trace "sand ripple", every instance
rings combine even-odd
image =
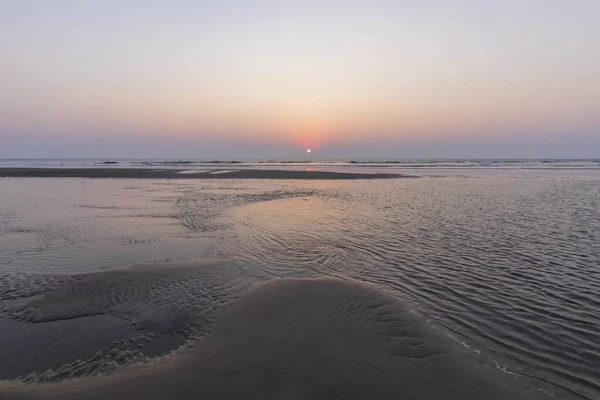
[[[149,343],[160,341],[163,337],[176,335],[183,342],[203,334],[209,328],[213,311],[221,305],[234,299],[250,284],[265,277],[255,272],[252,266],[233,263],[213,262],[204,264],[144,265],[133,268],[99,273],[67,276],[3,277],[4,284],[0,290],[0,304],[3,310],[2,317],[17,321],[38,324],[96,316],[111,316],[129,321],[136,333],[116,339],[110,348],[99,349],[99,353],[89,359],[77,360],[77,354],[73,354],[73,362],[57,370],[29,376],[24,381],[38,381],[47,382],[108,371],[116,363],[121,364],[140,360]],[[162,346],[169,352],[181,343],[176,340],[175,345]]]
[[[206,398],[248,399],[365,398],[396,399],[399,395],[409,398],[461,400],[490,399],[540,399],[544,397],[513,378],[479,364],[477,357],[430,327],[396,300],[382,292],[361,284],[335,279],[274,279],[262,284],[258,284],[238,299],[215,312],[213,327],[190,352],[143,367],[127,368],[116,374],[62,382],[50,385],[18,387],[6,392],[23,398],[116,399],[142,398],[147,399],[175,398],[179,399]]]

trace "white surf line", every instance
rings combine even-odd
[[[186,170],[178,172],[178,174],[194,174],[205,173],[209,171],[210,170]]]
[[[234,172],[239,171],[237,170],[217,170],[213,172],[210,172],[210,174],[222,174]]]

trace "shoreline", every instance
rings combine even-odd
[[[208,333],[197,340],[189,352],[171,356],[143,365],[135,364],[113,373],[65,380],[57,383],[23,385],[16,382],[0,384],[0,395],[17,399],[107,399],[221,398],[292,399],[317,398],[391,399],[403,395],[408,398],[459,400],[484,398],[492,400],[525,399],[543,399],[548,397],[517,379],[486,366],[479,357],[428,325],[422,318],[413,314],[402,302],[374,288],[358,282],[323,277],[273,279],[253,285],[242,295],[216,310]]]
[[[387,173],[379,173],[375,174],[365,173],[317,171],[282,170],[240,169],[210,169],[198,170],[143,168],[0,168],[0,177],[73,178],[114,178],[137,179],[290,179],[313,180],[346,180],[416,178],[415,176]]]

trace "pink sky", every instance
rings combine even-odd
[[[310,147],[344,155],[347,149],[398,149],[412,147],[425,157],[445,142],[451,158],[462,148],[491,155],[502,144],[504,151],[527,145],[530,154],[538,154],[542,142],[555,157],[564,147],[564,157],[587,156],[600,133],[600,28],[595,17],[600,14],[598,1],[503,1],[448,1],[443,8],[427,1],[385,2],[293,2],[257,1],[250,6],[247,2],[175,2],[167,6],[159,2],[87,2],[65,1],[14,2],[4,7],[0,21],[0,60],[2,67],[0,85],[0,157],[57,156],[55,151],[39,149],[31,142],[61,144],[60,156],[87,154],[86,146],[104,140],[138,143],[129,150],[154,155],[170,141],[237,155],[248,149],[247,159],[262,153],[253,147],[292,153]],[[119,150],[107,145],[107,158]],[[573,148],[573,140],[581,143],[581,149]]]

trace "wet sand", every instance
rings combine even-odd
[[[0,177],[44,177],[83,178],[111,178],[164,179],[275,179],[334,180],[345,179],[349,180],[360,179],[384,179],[405,178],[412,177],[407,175],[380,173],[376,174],[362,173],[354,173],[319,171],[279,170],[244,169],[234,170],[221,170],[217,169],[209,170],[160,169],[140,168],[0,168]]]
[[[359,283],[329,278],[310,279],[274,279],[254,284],[245,294],[217,310],[209,333],[199,339],[193,349],[185,354],[169,356],[157,362],[139,366],[130,366],[116,373],[49,384],[24,385],[9,383],[0,384],[0,398],[13,399],[238,399],[399,399],[542,399],[547,397],[527,387],[515,378],[499,371],[482,362],[476,355],[430,327],[398,301],[383,292]]]
[[[42,380],[46,371],[53,370],[52,378],[57,379],[63,371],[62,379],[66,379],[90,375],[90,367],[94,366],[95,372],[114,370],[118,365],[127,363],[134,359],[142,359],[142,356],[153,357],[165,354],[181,344],[179,338],[173,335],[149,336],[147,332],[138,330],[127,320],[108,315],[98,315],[40,323],[26,323],[0,317],[0,361],[0,380],[8,380],[18,377],[26,381]],[[108,357],[106,353],[115,348],[122,348],[114,357]]]

